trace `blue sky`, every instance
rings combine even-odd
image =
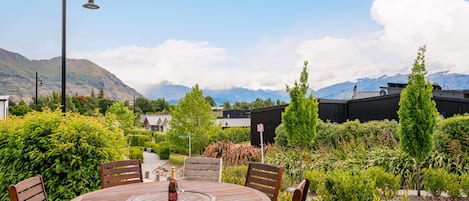
[[[84,0],[69,0],[67,7],[67,57],[89,59],[113,73],[126,83],[142,92],[152,85],[165,80],[178,84],[191,86],[197,83],[203,87],[213,88],[244,87],[254,89],[282,89],[299,77],[302,61],[309,60],[310,86],[317,89],[342,81],[351,81],[361,77],[400,73],[408,73],[419,46],[426,44],[428,49],[427,69],[431,72],[446,71],[468,73],[469,47],[464,43],[469,33],[466,23],[469,19],[469,3],[462,0],[427,0],[424,5],[420,0],[354,0],[299,0],[295,1],[273,0],[241,0],[237,1],[193,0],[178,1],[148,0],[131,1],[117,0],[94,0],[101,8],[97,10],[83,9]],[[61,0],[17,0],[2,2],[0,17],[0,47],[23,55],[32,59],[48,59],[61,55]]]

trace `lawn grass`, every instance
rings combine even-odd
[[[184,165],[184,158],[188,156],[187,155],[183,155],[179,154],[171,153],[169,159],[169,163],[173,164],[171,165],[176,165],[180,166]]]

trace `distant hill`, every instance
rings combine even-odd
[[[319,90],[314,93],[315,97],[331,99],[351,99],[353,91],[353,87],[356,85],[358,91],[379,91],[379,86],[387,86],[387,83],[407,83],[407,75],[403,74],[397,74],[392,76],[386,76],[386,75],[375,78],[366,78],[360,79],[355,82],[345,82],[326,87]],[[469,89],[469,75],[453,73],[443,72],[436,73],[430,74],[425,77],[433,84],[439,84],[443,89],[451,89],[455,90],[460,89]]]
[[[335,99],[351,99],[354,86],[356,85],[358,91],[379,91],[381,86],[387,86],[387,83],[407,83],[407,75],[403,74],[397,74],[392,76],[388,76],[386,75],[374,78],[363,78],[353,82],[345,82],[332,85],[313,92],[316,98]],[[233,103],[237,101],[244,101],[251,102],[258,98],[266,99],[270,98],[274,101],[278,100],[289,101],[289,95],[283,90],[252,90],[244,88],[232,88],[221,90],[203,89],[204,95],[213,97],[218,105],[219,105],[226,101]],[[166,81],[150,88],[145,95],[151,99],[163,97],[173,103],[175,103],[187,93],[192,88],[181,85],[175,85],[167,81]],[[469,89],[469,75],[444,72],[437,72],[439,73],[430,74],[426,77],[434,84],[438,84],[445,89]]]
[[[231,103],[246,101],[247,102],[252,102],[259,98],[265,99],[269,98],[274,101],[279,100],[285,101],[289,100],[288,94],[284,91],[262,90],[252,90],[244,88],[236,87],[237,88],[223,89],[202,89],[204,96],[209,96],[213,97],[217,105],[220,105],[227,101]],[[151,87],[144,95],[150,99],[163,98],[167,100],[171,103],[176,103],[181,98],[185,96],[185,94],[191,90],[191,88],[186,86],[173,84],[168,81],[165,81]]]
[[[58,57],[47,60],[30,60],[20,54],[8,51],[0,48],[0,95],[9,95],[15,102],[21,99],[29,101],[35,94],[35,72],[38,72],[40,80],[43,80],[43,84],[38,87],[39,95],[49,95],[54,91],[61,92],[61,58]],[[100,88],[103,88],[105,96],[115,100],[133,100],[133,95],[140,96],[138,92],[125,84],[113,74],[88,60],[80,59],[67,59],[67,94],[72,95],[90,95],[93,88],[97,95]]]

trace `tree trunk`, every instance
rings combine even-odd
[[[421,196],[420,189],[420,164],[417,160],[415,161],[416,165],[416,171],[417,169],[416,177],[417,181],[416,182],[417,192],[417,196],[419,197]]]

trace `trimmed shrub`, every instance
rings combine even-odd
[[[365,174],[370,177],[375,181],[375,188],[380,189],[381,195],[384,199],[385,200],[391,200],[396,194],[400,187],[400,178],[390,173],[386,173],[383,168],[375,166],[376,167],[371,167],[366,170]]]
[[[153,135],[155,143],[158,143],[164,141],[168,140],[166,138],[166,134],[161,132],[153,132]]]
[[[142,164],[144,159],[143,156],[143,148],[141,147],[130,147],[130,159],[137,159],[141,160]]]
[[[305,178],[310,180],[310,184],[309,189],[312,193],[316,193],[318,192],[318,188],[323,178],[326,174],[326,172],[322,171],[312,170],[308,170],[304,172],[304,176]]]
[[[461,176],[461,183],[460,183],[464,194],[469,197],[469,174],[464,174],[462,175]]]
[[[184,161],[185,157],[187,157],[186,155],[182,155],[176,154],[172,153],[174,154],[170,154],[169,161],[172,165],[176,165],[180,166],[184,165]]]
[[[445,189],[445,182],[447,178],[447,172],[443,169],[437,169],[429,168],[431,169],[426,169],[424,172],[423,184],[425,189],[426,189],[430,192],[435,196],[440,196],[443,191],[444,193]]]
[[[128,135],[129,141],[130,142],[130,146],[138,146],[143,147],[146,141],[147,142],[151,142],[151,137],[147,135]]]
[[[163,141],[159,143],[156,144],[158,145],[157,149],[158,151],[156,152],[159,156],[161,160],[168,160],[170,156],[170,143],[167,141]]]
[[[242,165],[238,166],[226,166],[222,171],[222,181],[225,183],[230,183],[240,185],[244,185],[246,180],[247,168],[247,166],[245,165]]]
[[[461,195],[461,184],[460,184],[458,175],[456,174],[449,173],[446,178],[447,179],[443,178],[441,179],[445,179],[446,183],[445,187],[446,187],[447,194],[451,197],[460,197]]]
[[[100,173],[100,166],[101,162],[120,160],[129,155],[125,138],[121,130],[113,124],[98,118],[82,116],[78,114],[70,113],[63,114],[62,112],[45,110],[44,112],[32,112],[25,115],[23,119],[10,119],[0,122],[0,172],[4,174],[0,182],[0,200],[8,200],[7,186],[38,174],[43,175],[49,200],[69,200],[82,194],[101,188]]]
[[[250,128],[225,128],[227,129],[220,130],[210,137],[210,141],[213,142],[219,142],[221,141],[235,143],[239,143],[243,142],[250,141]]]
[[[359,171],[352,171],[334,170],[325,176],[323,181],[320,186],[318,192],[318,196],[320,200],[327,201],[336,201],[340,200],[355,201],[373,201],[376,197],[375,182],[364,174]]]

